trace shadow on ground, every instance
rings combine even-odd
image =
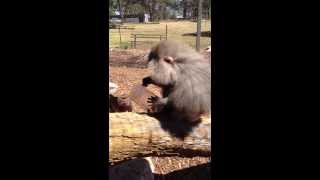
[[[204,37],[211,37],[211,31],[203,31],[202,33],[201,31],[201,36]],[[194,33],[187,33],[183,34],[183,36],[195,36],[198,34]]]
[[[170,112],[160,112],[162,113],[151,114],[147,114],[150,116],[155,118],[159,121],[162,128],[162,129],[166,131],[173,136],[182,140],[186,137],[192,132],[193,128],[197,127],[201,122],[201,118],[197,121],[193,122],[189,122],[186,120],[178,119],[173,116],[172,117]]]

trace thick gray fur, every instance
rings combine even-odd
[[[170,112],[171,118],[176,119],[183,119],[192,122],[199,120],[201,113],[209,113],[211,110],[211,69],[210,64],[206,61],[202,55],[189,46],[172,41],[165,41],[161,41],[159,44],[152,48],[148,57],[149,65],[152,69],[152,74],[144,79],[151,79],[151,83],[162,87],[163,98],[160,99],[154,102],[155,109],[160,112],[163,111]],[[171,57],[175,60],[172,64],[163,60],[167,57]]]

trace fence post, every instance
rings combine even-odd
[[[167,36],[168,30],[167,32],[168,28],[167,30],[167,23],[166,26],[166,37],[165,37],[167,41]]]
[[[119,48],[120,47],[121,49],[122,40],[121,39],[121,35],[120,26],[119,24],[118,29],[120,40]]]

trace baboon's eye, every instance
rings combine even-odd
[[[164,61],[165,61],[170,64],[173,64],[174,60],[171,56],[166,56],[165,58],[164,56]]]

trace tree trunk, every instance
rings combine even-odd
[[[198,6],[197,10],[198,8],[197,24],[197,30],[196,45],[196,50],[199,51],[200,51],[200,44],[201,32],[201,28],[202,12],[202,0],[198,0]]]
[[[122,24],[124,20],[124,19],[122,7],[121,1],[119,0],[118,1],[119,11],[121,19]]]
[[[154,22],[156,18],[155,17],[157,13],[155,9],[156,5],[156,1],[154,0],[152,0],[151,8],[151,12],[153,12],[149,15],[151,16],[151,21]]]
[[[183,2],[183,18],[186,19],[187,17],[187,5],[186,0],[183,0],[182,4]]]
[[[167,5],[163,4],[161,6],[161,19],[159,20],[167,20],[168,19],[168,15],[166,10],[166,6]]]
[[[183,141],[173,137],[161,127],[160,121],[150,116],[129,112],[124,113],[109,113],[109,163],[113,163],[137,157],[158,156],[170,156],[172,155],[188,157],[197,156],[204,156],[209,157],[211,153],[210,140],[210,135],[211,123],[209,118],[202,118],[201,124],[194,128],[193,132],[189,135]]]

